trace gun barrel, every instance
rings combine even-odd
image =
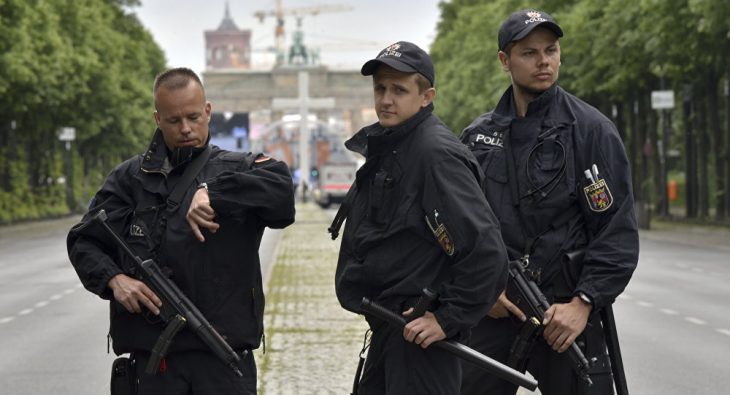
[[[450,353],[475,365],[489,373],[523,387],[533,391],[537,388],[537,382],[525,375],[480,353],[473,349],[458,342],[446,340],[434,342],[431,346],[440,348]],[[394,326],[401,328],[406,325],[406,319],[399,315],[372,301],[367,298],[363,298],[360,306],[363,311],[372,315]]]

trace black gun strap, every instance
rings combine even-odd
[[[605,306],[600,310],[600,314],[610,360],[617,395],[628,395],[629,393],[618,338],[612,306],[610,304]]]
[[[346,219],[349,213],[350,208],[354,199],[357,194],[357,183],[355,180],[348,191],[344,200],[341,204],[328,230],[331,235],[332,240],[334,240],[338,237],[340,229],[342,225]]]
[[[178,181],[169,195],[167,199],[167,205],[169,209],[173,210],[177,208],[181,202],[187,188],[202,169],[207,162],[208,158],[210,157],[211,151],[210,145],[207,145],[205,149],[195,158],[189,163],[180,179]]]
[[[370,339],[369,335],[373,332],[369,329],[367,329],[364,336],[362,349],[359,354],[358,364],[356,370],[351,395],[358,395],[359,387],[360,380],[362,375],[362,371],[364,366],[366,355],[367,350],[370,346]]]

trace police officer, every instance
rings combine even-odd
[[[527,368],[538,381],[542,394],[611,394],[613,390],[606,346],[597,312],[603,307],[611,304],[626,286],[637,264],[639,247],[637,226],[634,213],[630,171],[622,142],[613,123],[594,108],[561,88],[557,83],[560,61],[560,41],[564,31],[549,14],[537,10],[521,10],[510,15],[500,27],[498,39],[498,57],[503,70],[511,75],[511,83],[494,110],[479,117],[463,131],[461,138],[475,155],[486,175],[484,192],[499,221],[510,259],[527,258],[527,271],[552,304],[545,314],[543,341],[537,341],[528,357]],[[473,331],[471,346],[505,363],[519,328],[518,322],[525,319],[525,314],[503,293],[488,314]],[[462,394],[515,394],[515,386],[465,365]],[[588,359],[595,361],[589,371],[594,385],[589,386],[573,372],[566,350],[576,341]],[[563,263],[565,254],[585,250],[584,260],[570,266]]]
[[[90,227],[76,227],[68,234],[69,257],[84,286],[90,291],[110,301],[111,316],[110,337],[116,355],[131,353],[135,362],[139,394],[256,394],[256,369],[252,354],[242,351],[258,348],[262,336],[264,303],[258,248],[265,227],[282,228],[294,221],[294,198],[292,181],[287,165],[266,156],[229,152],[211,145],[208,158],[190,183],[181,180],[193,161],[205,151],[210,139],[208,125],[211,114],[211,103],[206,100],[203,86],[196,73],[183,67],[165,71],[156,77],[153,90],[157,128],[146,152],[127,160],[113,170],[91,202],[85,221],[102,209],[106,211],[109,224],[142,259],[153,258],[235,350],[243,355],[239,368],[244,374],[240,377],[214,355],[202,341],[186,328],[175,336],[168,352],[154,376],[143,372],[151,350],[164,327],[158,316],[161,302],[158,296],[136,277],[133,262],[111,242],[109,235]],[[178,206],[167,201],[175,187],[184,192]]]
[[[336,292],[341,305],[349,311],[360,313],[360,301],[366,297],[406,316],[426,286],[439,294],[438,303],[422,316],[410,322],[402,331],[370,317],[366,317],[373,332],[358,394],[458,394],[462,371],[456,357],[429,345],[443,339],[463,339],[496,299],[506,280],[506,253],[495,218],[481,191],[479,166],[468,150],[433,113],[434,69],[429,55],[415,44],[401,41],[387,47],[361,68],[362,75],[373,76],[374,103],[379,122],[363,128],[344,144],[347,148],[364,156],[367,160],[357,173],[355,182],[345,203],[347,216],[336,273]]]

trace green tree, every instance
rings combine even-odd
[[[149,33],[127,9],[139,1],[75,0],[0,0],[0,144],[0,222],[62,214],[77,208],[75,203],[69,208],[64,198],[65,187],[57,182],[64,173],[64,148],[55,136],[58,127],[69,126],[76,128],[76,137],[70,153],[74,166],[72,202],[84,200],[119,159],[140,151],[150,134],[151,82],[155,74],[165,67],[164,55]]]

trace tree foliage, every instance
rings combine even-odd
[[[436,112],[457,134],[477,116],[493,108],[510,82],[509,77],[502,71],[497,58],[497,34],[501,23],[511,12],[530,7],[546,10],[557,19],[566,34],[561,40],[562,63],[559,82],[563,87],[588,101],[613,118],[627,143],[636,178],[641,175],[638,168],[647,166],[654,190],[645,189],[648,180],[635,180],[636,196],[663,205],[658,153],[663,144],[680,152],[682,157],[670,162],[670,170],[684,171],[684,164],[692,153],[687,151],[684,133],[688,124],[695,130],[691,138],[700,148],[697,174],[686,174],[687,182],[699,179],[699,196],[706,196],[706,202],[700,204],[701,216],[708,217],[709,207],[714,207],[718,220],[730,210],[727,190],[730,183],[728,97],[723,89],[730,76],[730,2],[719,0],[601,0],[543,1],[495,0],[488,2],[472,0],[452,0],[440,4],[442,13],[431,52],[437,72]],[[651,91],[673,89],[676,97],[669,142],[661,141],[659,115],[650,105]],[[692,93],[690,107],[683,107],[684,91]],[[705,182],[701,172],[707,173]]]
[[[164,54],[135,16],[127,12],[125,7],[137,5],[139,1],[75,0],[0,0],[0,222],[63,214],[76,209],[80,201],[88,198],[89,191],[98,188],[101,177],[110,170],[110,164],[139,151],[150,133],[151,82],[155,74],[165,67]],[[75,127],[76,137],[68,152],[56,134],[59,127]],[[70,177],[72,196],[68,203],[65,198],[66,185],[60,182],[66,175],[64,159],[72,160],[74,172]]]

